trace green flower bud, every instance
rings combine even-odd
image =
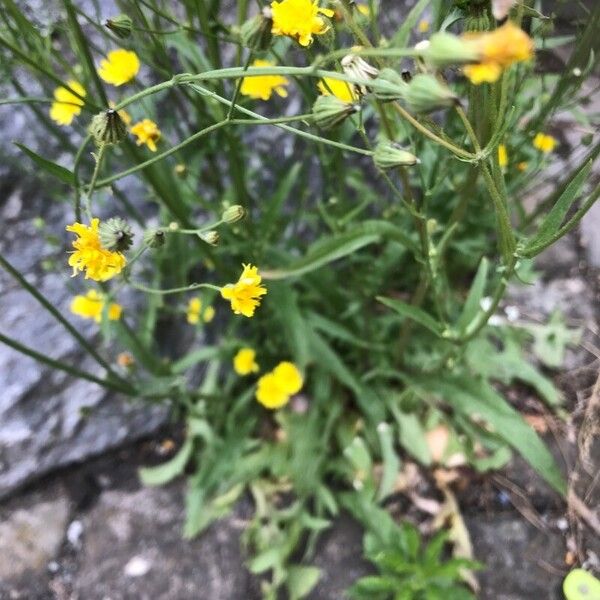
[[[164,245],[166,236],[164,231],[160,229],[150,229],[145,232],[143,237],[145,245],[150,248],[155,249],[160,247]]]
[[[339,124],[349,116],[357,111],[358,107],[355,105],[341,100],[335,96],[331,95],[318,96],[313,106],[312,112],[314,122],[320,129],[329,129]]]
[[[220,237],[218,232],[215,230],[208,230],[210,231],[199,233],[200,239],[206,243],[212,246],[216,246],[219,242]]]
[[[377,99],[385,102],[388,101],[394,101],[403,97],[406,91],[407,85],[402,76],[393,69],[389,68],[384,68],[379,73],[374,82],[378,85],[374,87],[374,94]]]
[[[132,29],[133,24],[131,18],[124,14],[120,14],[115,17],[110,18],[105,21],[104,25],[115,34],[118,38],[125,39],[131,36]]]
[[[109,109],[94,116],[89,128],[89,132],[98,144],[116,144],[123,140],[127,134],[127,130],[126,126],[118,112],[113,109]]]
[[[437,109],[454,105],[458,102],[458,99],[452,91],[452,90],[442,83],[433,75],[421,73],[414,76],[408,85],[404,98],[409,108],[416,112],[429,112]]]
[[[123,219],[119,217],[115,217],[101,223],[99,227],[99,237],[102,247],[107,250],[121,252],[126,251],[131,246],[133,239],[133,233],[129,224]]]
[[[246,214],[245,209],[240,205],[233,205],[225,209],[222,215],[222,220],[228,224],[232,224],[244,218]]]
[[[416,156],[404,149],[394,142],[385,141],[379,143],[376,147],[373,156],[374,163],[379,169],[384,170],[402,166],[412,166],[420,162]]]
[[[241,26],[240,33],[240,38],[243,45],[252,50],[259,51],[265,51],[270,48],[272,37],[272,13],[270,8],[266,7],[255,17],[249,19]]]
[[[434,67],[439,68],[455,64],[462,64],[476,62],[479,58],[479,53],[475,45],[467,40],[449,33],[439,32],[430,37],[429,44],[423,53],[425,60]]]

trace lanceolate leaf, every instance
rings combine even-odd
[[[592,161],[588,161],[580,170],[559,198],[541,225],[536,235],[526,245],[525,250],[527,255],[535,255],[537,248],[544,248],[547,242],[551,240],[554,235],[560,228],[569,209],[577,197],[591,170],[592,165]]]
[[[400,315],[411,319],[425,327],[437,335],[441,335],[442,331],[442,327],[436,320],[423,310],[417,307],[399,300],[383,297],[377,297],[378,301],[392,309]]]
[[[43,170],[65,183],[69,185],[74,185],[74,181],[75,181],[73,172],[39,155],[22,144],[14,142],[18,147],[33,160],[34,163]]]
[[[448,376],[444,377],[412,379],[411,383],[422,392],[437,394],[455,410],[476,422],[482,420],[492,427],[495,433],[521,454],[540,475],[556,490],[562,494],[566,494],[566,483],[551,454],[543,442],[524,420],[520,414],[507,403],[505,399],[483,380],[476,380],[470,376]]]
[[[470,289],[461,315],[457,323],[459,329],[464,330],[475,317],[479,311],[480,307],[480,302],[483,297],[488,276],[489,264],[488,260],[484,257],[481,261],[476,275]]]
[[[177,454],[170,460],[158,466],[149,468],[143,468],[139,470],[140,479],[144,485],[151,486],[157,486],[162,485],[170,481],[180,474],[182,474],[189,459],[193,448],[193,443],[192,438],[188,438]]]

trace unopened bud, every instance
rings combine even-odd
[[[212,246],[216,246],[218,243],[220,238],[219,233],[215,230],[208,230],[210,231],[200,233],[198,234],[201,239],[206,243]]]
[[[373,156],[374,163],[379,169],[384,170],[402,166],[412,166],[420,162],[416,156],[399,146],[397,143],[387,141],[378,143],[375,149]]]
[[[222,215],[222,219],[225,223],[232,224],[244,218],[246,213],[245,209],[240,205],[233,205],[225,209]]]
[[[349,54],[342,58],[341,63],[344,73],[350,77],[362,80],[368,80],[376,78],[379,72],[378,69],[371,65],[359,56],[353,54]],[[362,95],[367,94],[371,89],[367,86],[356,86]]]
[[[260,13],[254,17],[249,19],[241,26],[240,33],[241,42],[246,47],[255,51],[266,51],[270,46],[272,38],[272,28],[273,24],[272,17],[272,10],[268,7],[264,7]]]
[[[339,124],[343,121],[350,115],[356,112],[359,108],[355,105],[341,100],[335,96],[331,95],[324,95],[318,97],[313,106],[312,112],[314,122],[320,129],[329,129]]]
[[[133,24],[131,18],[124,14],[121,14],[114,17],[110,18],[105,21],[104,25],[110,30],[118,37],[122,39],[126,39],[131,35],[132,29]]]
[[[89,132],[98,144],[116,144],[123,140],[127,134],[127,130],[126,126],[118,112],[113,109],[109,109],[94,116],[89,128]]]
[[[377,84],[374,88],[374,94],[377,99],[385,102],[388,101],[394,101],[403,97],[406,92],[407,85],[402,76],[393,69],[389,68],[385,68],[380,71],[378,76],[373,82]]]
[[[133,233],[130,225],[123,219],[119,217],[115,217],[101,223],[98,230],[100,242],[103,248],[107,250],[121,252],[128,250],[132,243],[133,239]]]
[[[164,245],[165,241],[165,232],[160,229],[148,229],[144,234],[144,242],[147,247],[154,249],[158,248]]]
[[[416,112],[429,112],[440,108],[452,106],[458,103],[458,99],[451,89],[441,82],[434,76],[429,74],[422,73],[414,76],[407,87],[406,93],[404,98],[409,108]]]
[[[187,168],[185,164],[181,163],[178,163],[174,168],[175,174],[180,177],[184,177],[187,173]]]
[[[434,67],[439,68],[455,64],[463,64],[477,62],[479,58],[479,50],[477,45],[467,39],[462,38],[446,32],[438,32],[431,37],[428,47],[424,49],[423,56],[427,62]]]

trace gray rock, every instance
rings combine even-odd
[[[561,570],[564,566],[562,562],[556,563],[565,555],[564,540],[561,534],[547,530],[539,531],[521,517],[511,514],[509,515],[496,515],[488,517],[481,515],[472,516],[465,519],[474,547],[474,555],[486,565],[484,570],[478,573],[477,577],[481,585],[481,600],[527,600],[531,599],[562,600],[560,589],[563,577]]]
[[[580,224],[582,245],[584,246],[588,263],[595,268],[600,268],[600,202],[596,202],[585,216]]]
[[[25,508],[17,508],[11,511],[3,510],[2,520],[0,524],[0,593],[2,589],[2,585],[22,578],[26,575],[39,574],[44,571],[48,563],[57,553],[62,542],[69,514],[69,503],[65,496],[60,495],[55,498],[46,498]]]
[[[182,539],[183,505],[181,482],[165,488],[149,488],[132,491],[109,490],[103,493],[98,502],[83,519],[83,548],[80,568],[73,589],[82,599],[99,600],[109,597],[113,600],[123,600],[131,598],[158,600],[217,600],[258,599],[256,584],[244,567],[239,538],[243,527],[239,522],[239,515],[224,519],[204,533],[200,538],[190,541]]]

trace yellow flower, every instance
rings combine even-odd
[[[122,49],[118,49],[109,52],[106,59],[102,59],[99,67],[97,71],[99,76],[107,83],[116,86],[120,86],[132,80],[137,74],[140,68],[140,62],[138,57],[135,52]]]
[[[420,33],[425,33],[429,31],[430,26],[429,21],[425,19],[421,19],[418,24],[417,28]]]
[[[508,155],[506,146],[504,144],[500,144],[498,147],[498,162],[500,167],[502,168],[506,168],[508,164]]]
[[[522,161],[517,164],[517,169],[522,172],[523,172],[527,169],[528,165],[529,164],[525,161]]]
[[[286,35],[296,39],[303,47],[311,44],[314,35],[325,34],[330,26],[319,15],[330,17],[334,16],[334,11],[319,7],[317,0],[283,0],[278,2],[274,0],[271,4],[273,22],[272,31],[273,35]]]
[[[244,78],[240,90],[243,95],[248,96],[254,99],[269,100],[273,91],[282,97],[287,97],[287,91],[284,86],[288,85],[289,81],[286,77],[275,75],[265,75],[263,76],[249,76]],[[274,63],[265,60],[257,59],[252,64],[253,67],[269,67],[274,66]]]
[[[282,388],[281,383],[273,372],[263,375],[258,381],[256,395],[256,400],[266,408],[271,409],[277,409],[286,405],[290,399],[290,395]]]
[[[72,313],[84,318],[93,319],[100,324],[102,318],[102,314],[105,306],[105,298],[95,290],[89,290],[85,296],[81,295],[75,296],[71,302],[70,309]],[[107,314],[109,320],[119,320],[122,313],[122,307],[116,303],[110,303]]]
[[[203,314],[203,319],[205,323],[209,323],[213,320],[215,315],[215,311],[214,307],[210,306],[208,306],[205,310]]]
[[[199,297],[194,297],[189,300],[187,308],[186,315],[188,323],[193,324],[197,324],[199,321],[202,308],[202,303]]]
[[[261,286],[261,277],[258,273],[258,269],[249,264],[243,264],[244,269],[237,283],[233,284],[228,284],[221,289],[221,294],[223,298],[231,302],[231,307],[235,314],[241,314],[247,317],[253,317],[256,308],[260,303],[260,297],[267,293],[267,289]]]
[[[522,29],[508,20],[504,25],[490,32],[464,34],[463,39],[478,52],[480,59],[478,64],[468,65],[463,69],[466,76],[476,85],[485,82],[492,83],[498,80],[503,70],[514,63],[528,60],[533,56],[534,48],[533,41]]]
[[[242,376],[248,375],[259,371],[259,366],[256,361],[256,352],[250,348],[246,347],[240,349],[235,356],[233,360],[234,369],[236,373]]]
[[[354,102],[357,98],[352,87],[346,82],[331,78],[324,78],[323,80],[319,81],[318,86],[319,91],[324,95],[332,95],[336,97],[341,101],[350,103]]]
[[[161,133],[156,123],[146,118],[132,126],[130,130],[132,134],[137,136],[136,144],[139,146],[145,143],[153,153],[157,150],[156,142],[160,139]]]
[[[79,237],[71,243],[75,250],[69,258],[68,264],[73,268],[73,277],[80,271],[85,271],[85,278],[97,281],[107,281],[122,271],[126,264],[126,258],[122,253],[110,251],[103,248],[100,242],[98,230],[99,226],[99,218],[93,218],[89,226],[77,222],[66,227],[66,230],[74,233]]]
[[[303,379],[301,373],[293,363],[284,361],[279,363],[273,371],[264,375],[259,379],[256,394],[257,401],[267,408],[272,409],[277,409],[287,404],[291,396],[299,392],[303,384]]]
[[[545,134],[540,132],[535,135],[533,142],[534,147],[544,153],[551,153],[555,148],[557,144],[557,140],[553,136]]]
[[[356,8],[361,15],[368,18],[371,16],[369,6],[365,4],[355,4]]]
[[[273,371],[273,373],[279,382],[280,386],[290,395],[294,395],[300,391],[303,385],[303,380],[302,375],[296,366],[292,362],[284,361],[279,363]]]
[[[76,115],[80,115],[81,108],[84,104],[83,100],[64,87],[60,86],[55,89],[53,94],[55,99],[50,108],[50,116],[53,121],[60,125],[70,125]],[[86,97],[86,92],[82,85],[72,79],[67,82],[68,87],[81,96]]]

